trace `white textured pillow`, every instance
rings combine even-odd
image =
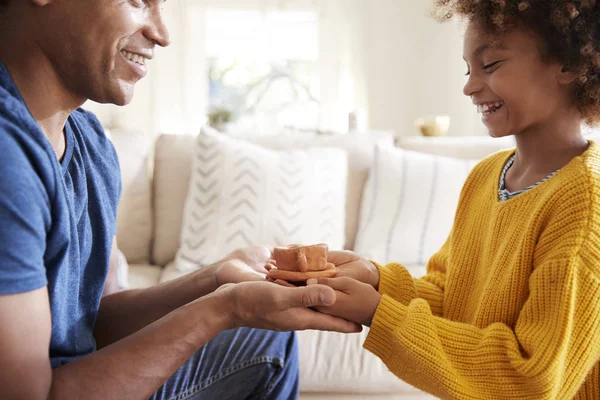
[[[176,259],[178,269],[184,270],[213,263],[236,249],[253,244],[264,245],[277,245],[297,243],[326,243],[333,249],[343,249],[347,171],[347,156],[344,150],[328,148],[288,151],[274,151],[244,141],[230,138],[205,126],[196,139],[190,184],[184,210],[180,248]]]
[[[398,262],[409,268],[413,267],[416,272],[421,272],[421,266],[427,263],[430,257],[441,248],[451,230],[461,190],[469,173],[477,161],[459,159],[430,155],[388,147],[376,146],[374,165],[364,191],[359,230],[355,251],[363,257],[382,263]]]

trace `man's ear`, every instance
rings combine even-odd
[[[565,85],[569,85],[573,83],[579,76],[580,74],[576,71],[564,66],[561,66],[560,69],[557,74],[557,79],[558,83]]]

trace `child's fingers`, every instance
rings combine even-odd
[[[269,277],[265,277],[268,282],[271,282],[280,286],[287,287],[295,288],[298,287],[286,281],[279,279],[274,279]]]
[[[272,269],[276,268],[276,265],[274,264],[274,260],[270,260],[266,263],[265,268],[267,271],[271,271]]]
[[[295,288],[296,286],[286,281],[280,279],[276,279],[274,282],[279,285],[282,286],[286,287],[290,287]]]
[[[342,291],[346,291],[350,289],[357,281],[351,278],[345,277],[338,278],[327,278],[311,279],[307,280],[307,285],[322,284],[330,287],[336,290]]]

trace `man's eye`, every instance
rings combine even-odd
[[[143,0],[130,0],[130,3],[134,6],[140,8],[144,7],[145,4]]]

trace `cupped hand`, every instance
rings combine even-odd
[[[249,281],[260,281],[265,280],[267,270],[265,267],[267,261],[273,258],[272,249],[261,246],[251,246],[246,248],[234,251],[229,256],[217,263],[216,274],[217,287],[229,283],[237,283]]]
[[[359,332],[363,329],[359,324],[313,310],[311,307],[322,307],[334,305],[336,301],[336,292],[329,287],[321,285],[314,285],[302,287],[286,287],[264,281],[262,282],[247,282],[236,284],[228,284],[223,286],[215,292],[215,295],[224,296],[225,302],[229,305],[234,327],[247,327],[283,331],[306,330],[310,329],[348,333]]]

